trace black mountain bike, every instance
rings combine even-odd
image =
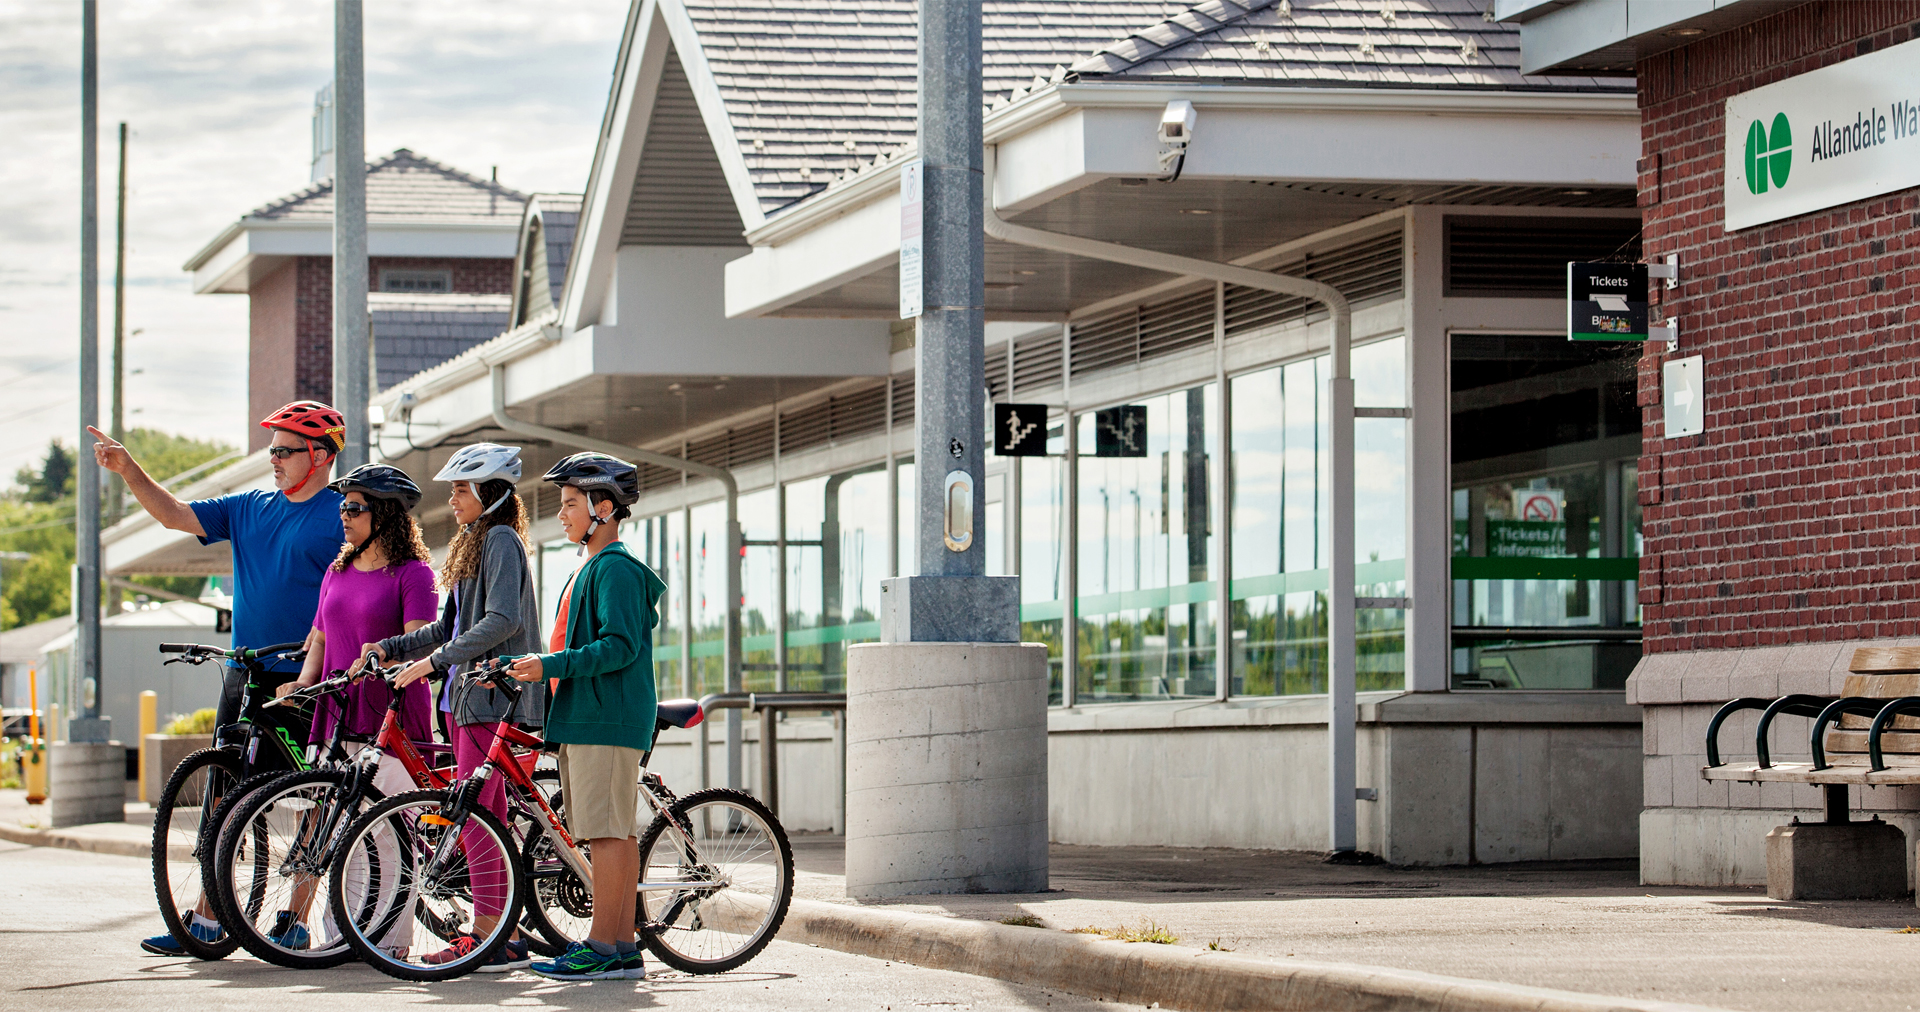
[[[303,643],[285,643],[258,649],[239,647],[229,650],[210,645],[167,643],[159,646],[160,653],[177,655],[164,662],[201,665],[214,661],[228,662],[246,672],[239,717],[233,724],[216,729],[214,746],[188,754],[172,772],[155,806],[151,854],[156,897],[166,927],[187,952],[200,959],[221,959],[238,946],[231,932],[210,943],[196,938],[186,927],[191,912],[213,920],[218,917],[212,897],[207,895],[204,869],[209,867],[221,817],[244,792],[238,789],[249,779],[263,783],[279,775],[308,768],[306,740],[312,711],[295,707],[266,708],[275,687],[295,676],[267,670],[277,660],[297,664],[304,659]]]

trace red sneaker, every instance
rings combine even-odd
[[[446,949],[422,957],[423,962],[430,965],[440,965],[452,962],[470,955],[478,947],[478,938],[469,934],[457,936]]]

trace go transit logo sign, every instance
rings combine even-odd
[[[1783,113],[1775,113],[1770,129],[1757,119],[1749,129],[1746,144],[1745,170],[1748,189],[1755,195],[1767,193],[1770,181],[1774,189],[1784,188],[1791,172],[1792,148],[1791,125]]]
[[[1851,59],[1729,98],[1725,110],[1725,228],[1731,232],[1920,185],[1920,40]]]

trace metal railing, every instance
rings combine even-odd
[[[704,713],[727,709],[741,709],[758,713],[760,722],[759,767],[760,799],[777,817],[779,813],[777,714],[783,711],[822,710],[845,712],[846,693],[810,692],[790,692],[763,693],[733,692],[711,693],[698,700]],[[844,724],[841,731],[842,801],[844,806]],[[702,790],[709,786],[704,775],[708,765],[702,761]]]

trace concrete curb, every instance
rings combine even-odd
[[[1708,1012],[1705,1006],[1607,997],[1361,965],[1279,961],[1166,945],[1116,942],[1057,931],[795,899],[778,937],[852,953],[1056,989],[1089,997],[1199,1012],[1251,1010],[1492,1010],[1496,1012]]]
[[[88,852],[146,859],[151,857],[151,842],[127,839],[124,831],[95,832],[89,824],[61,829],[33,829],[17,826],[0,824],[0,841],[43,847],[56,847]],[[101,826],[120,826],[115,823],[102,823]]]

